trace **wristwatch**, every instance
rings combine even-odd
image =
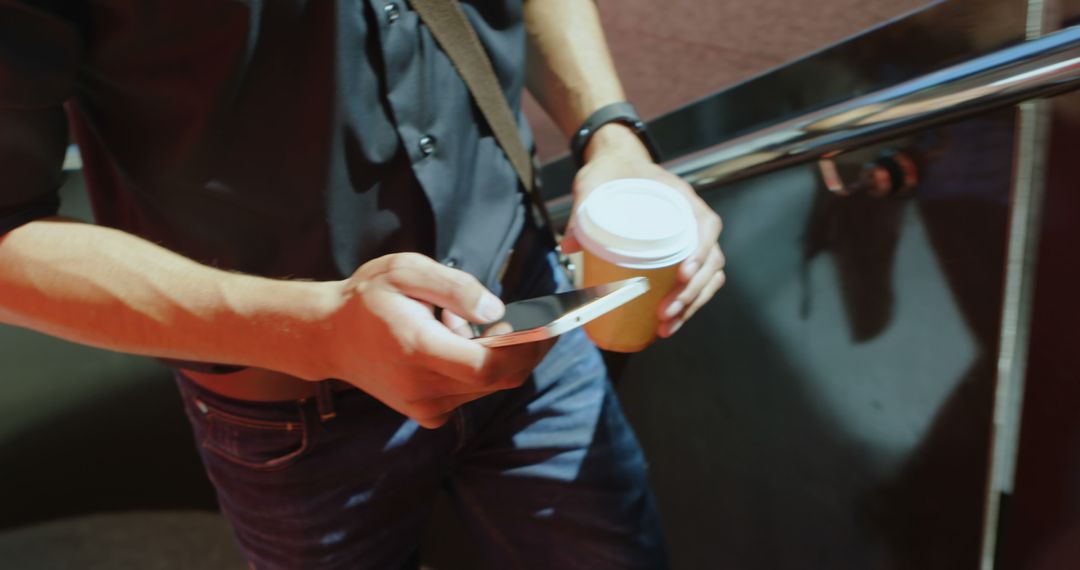
[[[570,150],[577,168],[581,168],[584,164],[584,153],[590,139],[600,127],[612,122],[624,124],[640,139],[648,151],[653,161],[660,162],[660,153],[655,143],[649,135],[643,122],[632,105],[628,102],[622,101],[603,106],[589,116],[574,134],[570,141]]]

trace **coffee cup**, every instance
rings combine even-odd
[[[597,187],[580,203],[575,212],[574,234],[583,249],[583,286],[588,287],[643,275],[649,279],[649,292],[585,325],[586,334],[602,349],[618,352],[638,352],[655,340],[659,321],[658,312],[661,301],[677,285],[678,266],[696,250],[698,242],[697,225],[691,206],[682,193],[662,183],[647,179],[617,179]]]

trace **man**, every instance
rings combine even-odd
[[[94,346],[182,361],[228,364],[236,367],[183,365],[176,375],[209,474],[246,557],[254,568],[395,568],[415,564],[420,526],[439,487],[448,487],[493,567],[584,568],[663,567],[664,551],[640,449],[612,394],[595,348],[577,331],[555,343],[487,349],[453,332],[463,321],[490,322],[503,314],[502,300],[549,293],[561,283],[539,229],[531,221],[513,169],[476,110],[461,79],[408,4],[382,0],[161,2],[116,0],[82,3],[0,0],[0,297],[0,320]],[[594,4],[585,0],[463,3],[514,111],[519,114],[527,47],[529,88],[569,136],[598,109],[625,99],[605,48]],[[633,130],[612,121],[590,137],[574,190],[578,200],[605,179],[653,177],[677,186],[694,201],[702,246],[680,269],[681,285],[662,305],[661,337],[673,334],[723,283],[718,219],[688,188],[655,165]],[[98,226],[55,217],[62,156],[68,140],[63,104],[81,150]]]

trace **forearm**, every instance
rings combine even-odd
[[[300,375],[304,366],[294,358],[304,343],[318,342],[315,334],[332,298],[329,284],[278,281],[231,273],[204,266],[144,240],[113,229],[50,218],[29,223],[0,238],[0,321],[85,344],[137,354],[275,368]]]
[[[595,3],[591,0],[526,0],[525,5],[525,19],[528,32],[528,67],[527,84],[530,91],[569,139],[586,118],[602,106],[626,99],[606,43]],[[586,159],[601,148],[617,149],[648,157],[647,151],[636,136],[622,125],[612,124],[599,130],[586,149]]]

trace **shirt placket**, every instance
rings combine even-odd
[[[416,84],[416,74],[423,73],[424,54],[418,52],[427,48],[419,40],[422,32],[419,18],[404,2],[395,0],[368,0],[378,20],[378,34],[385,70],[387,98],[395,126],[418,181],[432,208],[436,227],[435,254],[440,261],[451,267],[460,266],[461,261],[450,238],[452,231],[447,225],[447,221],[454,218],[449,210],[454,207],[450,200],[452,193],[446,188],[440,187],[428,172],[436,162],[446,162],[449,158],[436,129],[432,114],[436,106],[426,98],[438,97],[438,93],[429,93]]]

